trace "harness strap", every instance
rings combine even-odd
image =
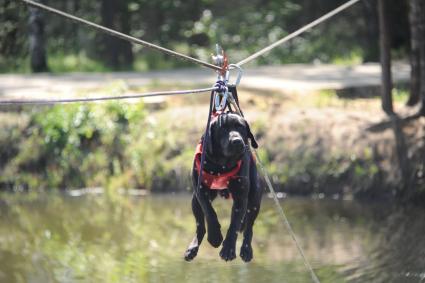
[[[202,169],[202,183],[211,189],[218,190],[222,190],[228,188],[229,183],[232,178],[237,177],[240,170],[242,164],[242,160],[239,160],[234,168],[229,171],[221,173],[214,174],[213,172],[208,172]],[[201,141],[196,147],[195,156],[195,167],[199,175],[201,168],[202,142]]]

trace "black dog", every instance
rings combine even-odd
[[[240,256],[245,262],[249,262],[253,256],[251,244],[253,232],[253,224],[259,212],[262,193],[262,189],[259,184],[259,180],[255,160],[249,149],[248,139],[252,140],[251,144],[254,148],[258,146],[245,119],[236,114],[230,113],[218,114],[213,118],[209,128],[209,137],[206,141],[206,153],[200,189],[196,191],[200,166],[200,157],[202,150],[202,142],[198,145],[192,173],[193,185],[195,190],[192,200],[192,210],[196,220],[196,234],[185,253],[185,259],[189,261],[196,257],[201,243],[206,232],[205,221],[206,220],[208,235],[208,242],[214,247],[219,247],[223,243],[220,253],[221,258],[228,261],[236,258],[235,247],[236,249],[237,232],[244,231],[244,237],[242,246],[240,250]],[[231,222],[224,241],[221,232],[221,227],[212,204],[218,193],[227,198],[231,197],[233,201],[231,216]]]

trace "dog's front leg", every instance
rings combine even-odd
[[[207,239],[210,244],[215,248],[219,247],[223,240],[223,237],[221,233],[221,226],[218,220],[217,215],[212,205],[212,201],[210,189],[206,187],[201,184],[199,191],[196,191],[197,178],[198,176],[195,170],[193,174],[194,177],[195,193],[196,198],[205,216],[206,221],[207,225],[207,232],[208,234]]]
[[[231,222],[224,241],[223,242],[223,246],[220,252],[220,255],[223,260],[228,261],[232,260],[236,258],[236,252],[235,252],[237,236],[237,232],[241,230],[241,228],[247,209],[249,187],[250,185],[248,175],[247,168],[242,168],[241,173],[239,177],[232,180],[229,184],[229,189],[232,194],[233,202],[232,210],[231,215]]]
[[[236,254],[235,250],[236,248],[237,232],[241,230],[241,226],[247,209],[247,198],[249,182],[244,180],[242,180],[247,178],[240,178],[234,180],[240,185],[233,190],[231,189],[233,199],[233,203],[231,215],[231,222],[224,241],[223,242],[223,246],[220,252],[220,255],[223,260],[228,261],[232,260],[236,258]],[[228,187],[232,187],[231,183]]]
[[[207,238],[208,242],[215,248],[219,247],[223,240],[223,237],[221,233],[221,226],[218,220],[217,214],[212,206],[211,201],[209,197],[209,189],[201,187],[200,192],[196,193],[197,199],[204,213],[207,225],[207,234],[208,232]]]
[[[199,247],[204,237],[206,231],[205,224],[205,220],[204,214],[195,195],[195,193],[192,198],[192,211],[194,215],[196,222],[196,234],[186,251],[184,257],[186,261],[190,261],[196,257],[199,249]]]

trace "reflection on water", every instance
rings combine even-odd
[[[157,196],[139,197],[117,196],[88,196],[74,197],[59,195],[34,195],[0,195],[0,282],[206,282],[311,282],[300,258],[271,201],[264,198],[262,211],[255,226],[253,246],[254,250],[254,261],[246,265],[239,258],[228,264],[219,259],[218,250],[211,247],[205,242],[195,260],[189,264],[183,260],[183,252],[194,234],[194,223],[190,209],[190,196]],[[425,282],[425,211],[417,208],[402,208],[389,204],[362,204],[346,201],[320,201],[292,199],[283,202],[291,222],[308,257],[322,282]],[[216,204],[223,227],[227,228],[230,203],[220,200]]]

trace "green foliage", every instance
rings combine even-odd
[[[320,92],[315,95],[313,95],[310,99],[315,107],[320,108],[334,106],[342,104],[342,100],[338,98],[338,97],[335,90],[321,90]]]
[[[26,130],[26,139],[23,139],[19,145],[19,151],[6,167],[3,182],[28,185],[32,187],[44,187],[48,188],[67,187],[78,187],[107,185],[108,180],[114,176],[122,173],[122,167],[125,163],[124,155],[125,149],[129,143],[129,135],[132,130],[132,126],[141,124],[146,113],[142,104],[129,104],[112,102],[103,104],[75,104],[63,106],[56,106],[49,109],[38,110],[31,115],[29,126]]]
[[[12,126],[0,129],[0,143],[5,150],[0,152],[0,157],[2,161],[0,183],[0,187],[61,188],[101,187],[122,188],[140,188],[160,190],[181,190],[189,187],[189,175],[193,154],[193,143],[187,143],[187,132],[179,125],[170,124],[168,117],[160,120],[148,114],[143,103],[109,102],[97,104],[72,104],[34,110],[30,115],[28,125],[23,130]],[[119,81],[104,88],[110,94],[121,94],[127,87]]]
[[[33,189],[40,188],[74,188],[99,186],[113,188],[143,188],[158,191],[175,191],[190,190],[190,172],[195,144],[200,135],[200,129],[194,129],[186,117],[175,123],[167,110],[152,115],[145,109],[143,104],[113,103],[96,104],[74,104],[38,109],[31,114],[29,126],[23,129],[8,128],[0,132],[0,145],[11,150],[0,152],[4,166],[0,181],[0,185],[27,186]],[[323,149],[314,138],[307,138],[308,133],[305,122],[301,121],[296,127],[301,143],[292,148],[295,144],[280,140],[259,149],[260,158],[270,173],[274,182],[283,189],[298,193],[324,192],[331,193],[341,192],[342,184],[348,184],[355,189],[368,189],[373,185],[379,173],[372,150],[367,147],[361,155],[356,156],[348,152],[335,152],[329,155],[327,150]],[[267,135],[265,121],[258,119],[251,127],[259,137]],[[119,94],[127,88],[119,81],[107,87],[109,93]],[[321,96],[335,96],[331,92]]]
[[[357,49],[353,48],[353,49],[333,57],[332,61],[331,59],[331,63],[339,65],[350,65],[361,64],[363,61],[364,56],[363,51],[359,48]]]
[[[195,1],[182,1],[166,0],[158,1],[136,0],[119,1],[119,9],[115,10],[109,22],[113,28],[143,39],[208,61],[216,43],[220,43],[229,55],[233,63],[288,34],[341,4],[339,0],[316,2],[309,0],[285,0],[213,1],[209,0]],[[355,5],[340,15],[306,33],[258,60],[258,64],[300,63],[317,61],[344,64],[358,63],[364,60],[377,60],[376,44],[377,32],[377,24],[374,5]],[[104,39],[109,38],[90,28],[44,12],[43,17],[45,21],[49,67],[52,72],[83,71],[105,71],[111,55],[106,51],[110,42]],[[28,10],[13,1],[6,1],[5,5],[0,7],[0,72],[28,72],[28,44],[27,31]],[[193,65],[159,53],[134,45],[128,61],[122,59],[127,56],[118,43],[116,50],[117,54],[116,59],[126,66],[116,67],[120,70],[134,69],[139,70],[184,67]],[[46,4],[97,23],[104,23],[102,3],[90,1],[59,1],[45,0]],[[393,49],[393,53],[397,53],[399,58],[404,57],[410,40],[406,37],[408,27],[406,5],[401,2],[392,1],[389,21],[399,23],[393,33],[398,40]]]
[[[80,52],[76,54],[72,53],[68,54],[60,53],[50,53],[48,57],[48,65],[51,72],[58,73],[70,72],[74,71],[83,72],[104,72],[111,71],[111,69],[106,67],[101,61],[97,61],[91,58],[89,58],[85,52]]]
[[[396,87],[392,89],[392,93],[393,99],[395,102],[399,102],[406,103],[408,99],[410,94],[409,90],[403,87]]]
[[[20,119],[18,114],[2,114],[0,132],[0,188],[20,188],[27,187],[33,190],[39,188],[74,188],[99,186],[109,188],[142,188],[157,191],[181,191],[190,190],[190,172],[195,144],[201,135],[204,122],[194,115],[195,107],[187,107],[179,100],[172,100],[173,107],[150,112],[142,103],[117,102],[94,104],[76,104],[51,107],[33,108],[29,111],[24,111],[25,115],[29,115],[28,120],[21,123],[11,122]],[[251,128],[262,145],[259,150],[260,158],[264,163],[278,189],[295,193],[325,192],[330,194],[339,193],[349,186],[349,192],[357,192],[376,191],[375,185],[385,182],[385,169],[379,167],[388,156],[384,155],[384,148],[379,152],[372,148],[376,143],[365,136],[365,143],[370,142],[369,146],[343,150],[345,144],[338,136],[333,142],[318,134],[308,119],[290,120],[289,132],[275,131],[271,130],[270,116],[261,114],[256,116]],[[342,102],[333,91],[324,91],[309,98],[315,106],[339,106]],[[122,81],[115,81],[98,90],[103,94],[120,95],[128,90],[128,86]],[[193,96],[189,103],[197,105],[203,100],[198,96]],[[160,83],[155,82],[147,87],[158,88]],[[392,167],[390,172],[399,169]]]

